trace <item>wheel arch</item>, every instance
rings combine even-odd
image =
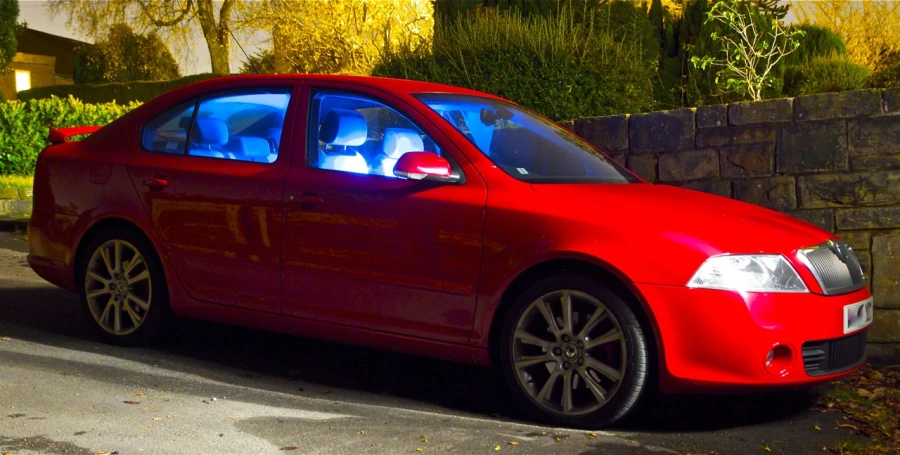
[[[158,261],[162,264],[163,256],[157,245],[150,236],[135,223],[122,217],[112,216],[104,218],[98,220],[87,228],[78,240],[71,267],[73,278],[73,283],[79,283],[78,271],[78,267],[83,257],[87,252],[86,247],[92,239],[104,232],[114,229],[128,230],[144,238],[151,247],[153,253]]]
[[[518,274],[505,289],[492,316],[488,338],[489,358],[494,365],[498,365],[501,328],[506,314],[512,306],[517,296],[522,293],[529,284],[544,277],[563,274],[575,274],[595,279],[609,286],[635,310],[635,314],[652,334],[651,354],[652,364],[656,374],[663,366],[663,347],[655,318],[649,305],[637,289],[627,277],[609,264],[591,261],[583,258],[568,257],[549,259],[532,265]]]

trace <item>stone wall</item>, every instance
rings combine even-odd
[[[876,318],[869,336],[872,353],[900,355],[900,89],[847,92],[640,114],[577,119],[563,124],[651,182],[680,186],[745,201],[780,211],[820,226],[846,239],[857,252],[875,298]]]
[[[26,220],[30,217],[32,210],[32,197],[33,193],[31,188],[19,188],[12,186],[8,186],[0,185],[0,221],[7,220]]]

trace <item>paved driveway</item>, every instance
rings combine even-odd
[[[665,397],[643,408],[617,427],[593,433],[536,425],[509,417],[512,409],[495,374],[489,369],[203,323],[180,321],[167,343],[150,349],[125,349],[102,344],[84,327],[73,295],[47,284],[25,265],[25,242],[14,234],[0,233],[0,382],[0,453],[140,454],[409,453],[499,453],[647,454],[651,453],[784,454],[822,453],[823,447],[858,437],[836,426],[839,414],[811,411],[816,391],[764,395]]]

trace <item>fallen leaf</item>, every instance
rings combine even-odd
[[[2,455],[12,455],[14,454],[10,452],[6,452]],[[4,341],[7,341],[5,338]]]
[[[555,442],[560,442],[561,440],[562,439],[558,436],[555,437]]]
[[[74,393],[75,396],[79,396],[79,393],[75,392],[77,393]]]
[[[765,446],[764,450],[767,452],[771,452],[771,449],[767,446]]]
[[[93,349],[98,350],[101,348],[98,346],[93,346]]]
[[[125,399],[124,403],[134,405],[141,404],[141,402],[140,401],[126,400]]]
[[[158,417],[154,417],[153,420],[156,421],[162,420],[162,419]]]
[[[866,389],[861,388],[857,390],[857,393],[861,396],[866,398],[870,398],[874,396],[874,394]]]
[[[511,441],[506,444],[510,445],[515,446],[519,445],[519,443],[515,441]]]
[[[328,422],[328,420],[322,420],[324,421],[322,422],[327,424]]]
[[[421,448],[416,448],[416,451],[419,452],[423,452],[423,449]]]
[[[10,341],[10,339],[6,337],[2,337],[4,338],[0,338],[0,340],[5,341]],[[10,454],[11,455],[10,453],[9,453],[5,454],[4,455]]]
[[[501,446],[499,445],[498,445],[494,447],[494,451],[499,451],[501,450]]]
[[[173,419],[176,418],[172,415],[168,415],[167,418],[169,419]]]
[[[586,435],[588,439],[593,439],[597,437],[596,433],[590,432],[591,433],[587,433],[587,435]]]
[[[839,424],[838,427],[843,428],[851,429],[855,431],[858,431],[858,427],[856,425],[846,424]]]
[[[815,430],[819,431],[820,429],[821,431],[821,427],[820,426],[816,424],[817,425],[814,425]]]
[[[280,448],[280,450],[285,451],[291,451],[296,450],[299,448],[296,446],[287,446]]]
[[[142,391],[138,391],[136,394],[136,396],[143,397],[147,396]]]

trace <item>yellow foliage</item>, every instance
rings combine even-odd
[[[845,43],[849,59],[876,71],[891,53],[900,51],[900,2],[889,0],[857,0],[853,1],[839,0],[804,1],[791,0],[791,7],[801,23],[811,23],[829,28],[836,32]]]
[[[315,1],[267,0],[260,3],[253,17],[264,23],[271,33],[276,70],[282,72],[346,74],[368,75],[378,62],[386,48],[395,49],[404,45],[415,46],[432,42],[434,26],[432,0],[323,0]]]

